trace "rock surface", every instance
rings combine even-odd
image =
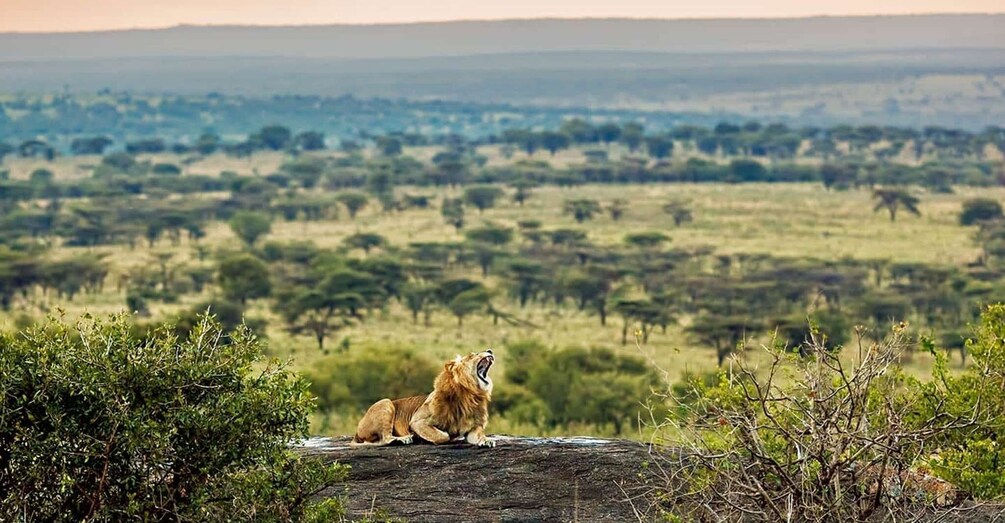
[[[495,436],[496,448],[478,448],[466,444],[432,445],[426,444],[349,448],[348,438],[315,438],[305,441],[301,449],[304,453],[351,465],[349,477],[350,514],[359,517],[377,508],[413,523],[428,522],[446,523],[461,522],[629,522],[638,520],[636,511],[645,512],[642,499],[628,500],[646,491],[645,484],[649,478],[645,464],[650,457],[650,447],[637,442],[588,438],[514,438]],[[337,486],[327,494],[336,495],[345,491],[346,486]]]

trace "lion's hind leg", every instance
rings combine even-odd
[[[390,399],[382,399],[371,406],[364,415],[360,421],[353,439],[349,445],[354,446],[381,446],[388,445],[393,441],[406,439],[393,437],[393,424],[395,413],[395,407]],[[410,440],[404,443],[411,443]]]

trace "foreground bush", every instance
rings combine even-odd
[[[977,369],[956,381],[939,372],[932,384],[922,384],[902,374],[897,364],[910,341],[902,324],[880,342],[832,351],[815,332],[800,352],[806,356],[794,355],[783,346],[767,348],[770,363],[765,369],[737,359],[714,386],[696,378],[663,429],[683,443],[683,450],[659,463],[667,482],[659,497],[673,518],[686,521],[899,521],[945,515],[969,493],[957,487],[984,486],[971,494],[995,494],[1005,468],[994,453],[981,453],[1001,441],[1002,399],[1001,365],[994,371],[978,362]],[[1005,308],[989,309],[973,352],[1002,361]],[[930,475],[933,469],[961,482],[954,485]],[[946,455],[938,458],[940,444]],[[980,350],[988,342],[995,346]]]
[[[974,330],[974,337],[967,341],[966,350],[972,356],[971,364],[965,372],[954,376],[948,370],[945,358],[940,355],[934,373],[935,379],[924,386],[925,418],[945,410],[955,417],[973,417],[976,421],[973,425],[937,433],[934,443],[936,451],[930,462],[935,472],[978,498],[1005,497],[1005,304],[989,306]]]
[[[206,318],[194,327],[188,339],[179,339],[165,329],[142,339],[132,334],[126,317],[115,317],[107,321],[88,319],[72,326],[55,319],[0,340],[0,521],[299,521],[319,518],[335,522],[342,516],[338,502],[313,503],[312,498],[320,489],[344,476],[344,468],[301,459],[288,449],[288,443],[306,435],[308,414],[314,406],[306,382],[277,364],[256,364],[261,348],[252,333],[242,328],[231,334],[226,345],[219,325]]]

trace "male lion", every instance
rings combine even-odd
[[[484,431],[488,416],[488,407],[493,385],[488,373],[494,362],[492,350],[479,353],[472,353],[465,357],[458,356],[445,364],[442,371],[435,380],[433,392],[426,396],[416,396],[392,400],[382,399],[371,406],[360,421],[351,445],[356,446],[368,445],[381,446],[397,441],[406,444],[412,444],[414,435],[433,444],[442,444],[453,440],[462,439],[479,446],[495,447],[495,443],[486,437]]]

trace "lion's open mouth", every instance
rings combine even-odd
[[[490,369],[494,362],[494,357],[490,355],[482,358],[478,363],[476,368],[476,372],[479,380],[487,384],[489,383],[488,378],[488,373]]]

